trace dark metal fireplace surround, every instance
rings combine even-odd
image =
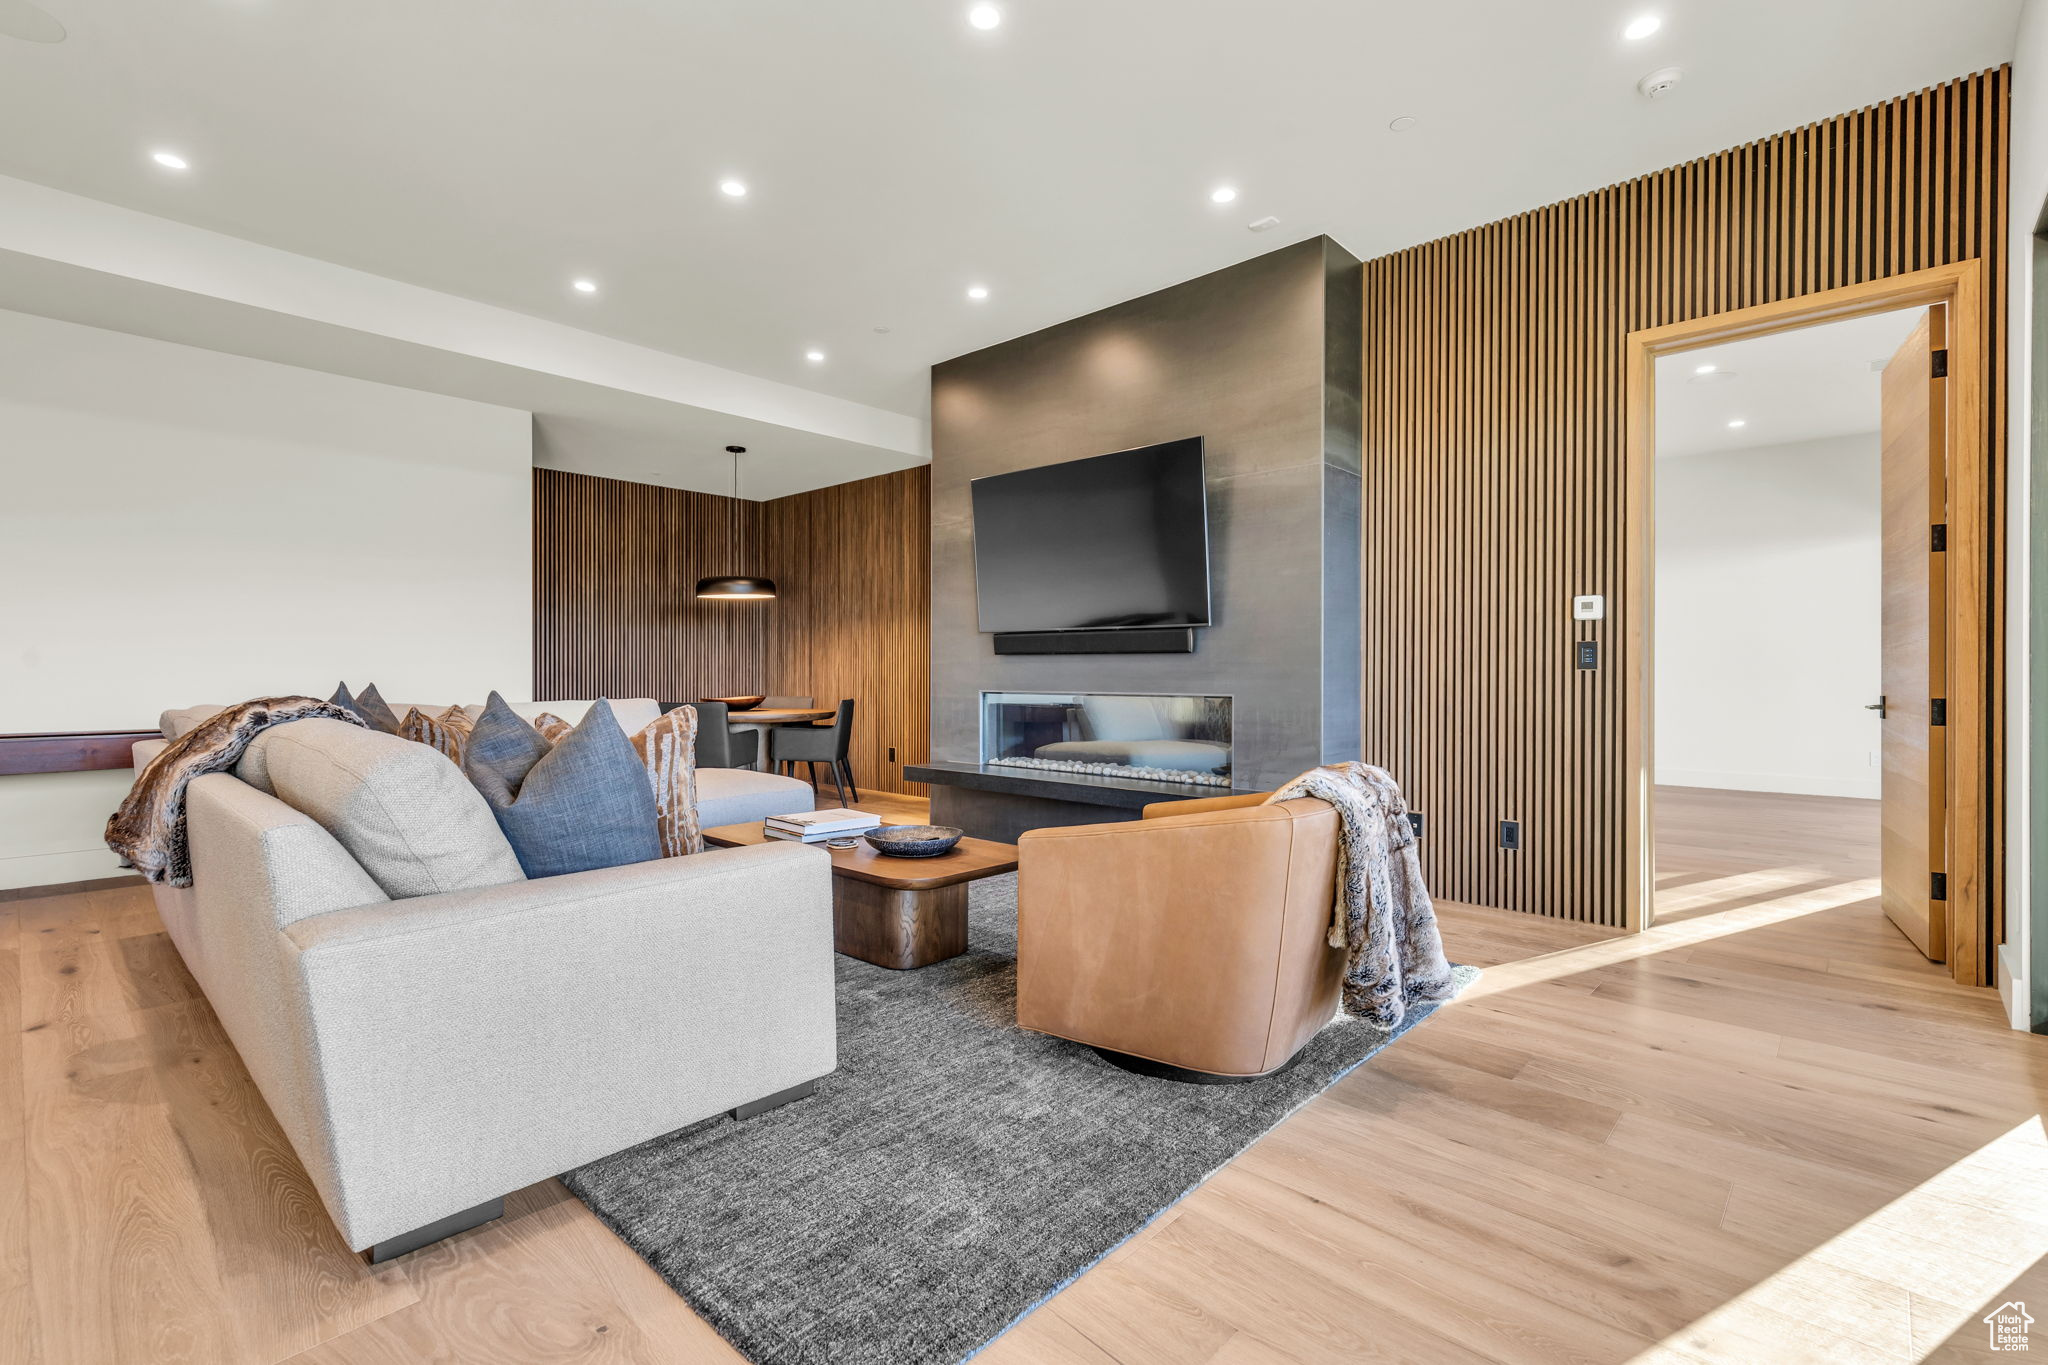
[[[935,366],[932,381],[932,763],[906,768],[905,777],[931,785],[933,820],[1005,841],[1030,828],[1135,819],[1145,804],[1267,790],[1317,764],[1359,755],[1360,334],[1363,272],[1355,257],[1323,237]],[[1204,438],[1211,560],[1212,624],[1199,630],[1191,654],[1078,653],[1008,654],[978,628],[970,483],[979,478],[1195,436]],[[1055,751],[1049,761],[1113,764],[1109,770],[1001,762],[1040,756],[1046,745],[1127,745],[1129,754],[1192,760],[1204,751],[1158,747],[1210,743],[1227,748],[1226,785],[1138,776],[1115,749]],[[1191,729],[1169,703],[1167,734],[1126,737],[1114,702],[1088,715],[1087,698],[1217,699],[1228,703],[1228,735]],[[987,714],[993,698],[1044,697],[1043,709]]]

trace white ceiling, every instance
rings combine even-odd
[[[1669,458],[1742,450],[1879,431],[1880,368],[1906,339],[1926,310],[1917,308],[1791,331],[1665,357],[1657,362],[1656,455]],[[1716,367],[1709,376],[1696,373],[1703,364]],[[1730,429],[1733,419],[1745,425]]]
[[[1369,257],[2000,62],[2010,56],[2020,0],[1477,0],[1400,4],[1353,0],[1008,0],[1000,30],[970,29],[961,0],[36,0],[70,31],[61,44],[0,38],[0,173],[900,414],[924,413],[930,364],[1323,232]],[[1680,88],[1653,103],[1635,93],[1637,78],[1667,63],[1684,68]],[[1623,22],[1647,10],[1666,22],[1647,42],[1623,42]],[[152,165],[157,147],[189,158],[186,174]],[[717,192],[727,175],[749,183],[743,201]],[[1242,190],[1228,207],[1207,200],[1222,182]],[[568,288],[576,275],[601,283],[594,297]],[[1258,235],[1245,225],[1269,214],[1282,224]]]

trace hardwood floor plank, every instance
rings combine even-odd
[[[19,959],[12,930],[13,914],[0,915],[11,931],[0,935],[6,947],[0,949],[0,1360],[32,1362],[42,1359],[34,1295],[27,1156],[24,1138],[24,1095],[21,1042],[23,1037]]]
[[[1678,836],[1659,873],[1675,913],[1642,936],[1442,902],[1438,908],[1451,957],[1488,969],[1478,986],[1296,1115],[986,1350],[992,1365],[1275,1365],[1281,1361],[1421,1360],[1754,1362],[1982,1358],[1982,1316],[2007,1296],[2048,1303],[2048,1261],[2023,1261],[2048,1235],[2048,1137],[2037,1138],[2048,1081],[2048,1041],[2005,1029],[1992,993],[1954,986],[1856,893],[1864,811],[1722,793],[1660,815],[1660,833]],[[0,1358],[49,1365],[177,1362],[351,1365],[737,1362],[738,1356],[620,1241],[554,1181],[513,1195],[507,1219],[371,1272],[347,1252],[138,887],[0,905],[0,1114]],[[919,818],[915,801],[891,796],[861,803],[891,817]]]
[[[185,1000],[154,1009],[148,1014],[150,1059],[168,1119],[189,1162],[191,1184],[203,1202],[209,1249],[226,1292],[238,1303],[261,1302],[268,1311],[241,1319],[246,1360],[267,1365],[416,1302],[419,1296],[400,1267],[372,1267],[347,1247],[296,1155],[205,1001]],[[154,935],[123,940],[146,944]]]
[[[29,1023],[24,1039],[25,1126],[34,1294],[43,1358],[47,1365],[149,1365],[246,1361],[237,1308],[211,1254],[205,1199],[164,1107],[153,1049],[123,1005],[123,987],[98,938],[58,934],[23,967]]]
[[[504,1219],[389,1263],[403,1271],[417,1295],[417,1302],[289,1358],[296,1365],[416,1365],[422,1361],[509,1362],[530,1365],[593,1361],[656,1365],[684,1362],[744,1362],[732,1348],[557,1181],[550,1180],[508,1196]]]

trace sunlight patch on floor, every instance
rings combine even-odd
[[[2037,1115],[1968,1155],[1700,1319],[1634,1358],[1632,1365],[1662,1365],[1666,1362],[1839,1361],[1850,1359],[1918,1362],[1953,1334],[1972,1325],[2015,1277],[2048,1254],[2048,1138]]]
[[[1642,933],[1618,937],[1485,968],[1484,975],[1457,998],[1462,1001],[1477,999],[1525,986],[1565,978],[1576,974],[1786,922],[1808,915],[1856,904],[1879,894],[1877,879],[1857,879],[1759,902],[1723,912],[1652,927]],[[1809,872],[1789,873],[1782,885],[1804,885]],[[1744,894],[1756,894],[1755,874],[1744,874]]]

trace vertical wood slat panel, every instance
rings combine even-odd
[[[924,785],[904,781],[902,767],[928,759],[930,686],[929,468],[921,467],[778,499],[765,505],[768,561],[776,567],[780,597],[773,606],[768,643],[769,672],[779,690],[815,696],[822,707],[850,697],[857,702],[850,763],[861,787],[923,795]]]
[[[739,538],[734,537],[734,499],[545,469],[534,470],[535,698],[652,696],[658,700],[688,700],[764,687],[769,604],[700,602],[693,597],[695,582],[707,575],[761,570],[761,503],[738,503]]]
[[[1427,855],[1433,890],[1446,898],[1619,927],[1624,924],[1626,771],[1623,719],[1625,565],[1625,341],[1629,332],[1981,256],[1993,291],[1984,311],[1992,514],[1988,582],[2002,583],[2005,418],[2003,233],[2009,70],[2001,67],[1365,263],[1364,757],[1390,767],[1430,818]],[[1571,626],[1567,599],[1578,592],[1605,592],[1609,615],[1598,627]],[[1571,641],[1601,639],[1601,669],[1587,674],[1572,668]],[[2003,603],[1994,598],[1990,663],[1996,688],[2003,648]],[[1499,850],[1496,823],[1523,820],[1523,850]],[[2002,826],[2002,776],[1993,765],[1987,813],[1992,830]]]
[[[925,761],[929,730],[929,477],[923,467],[763,503],[543,469],[534,471],[534,697],[648,696],[676,701],[753,692],[815,696],[821,706],[849,696],[857,702],[852,762],[860,784],[899,793],[923,790],[902,780],[902,765]],[[774,602],[698,602],[692,592],[702,576],[762,571],[777,580],[779,596]]]

